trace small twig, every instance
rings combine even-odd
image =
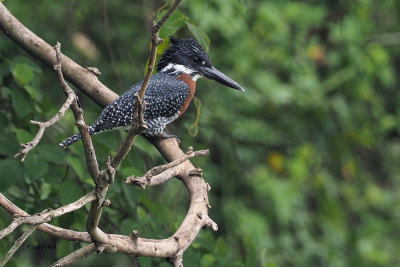
[[[94,148],[88,131],[88,127],[86,123],[84,118],[83,111],[80,106],[77,98],[75,93],[69,86],[64,79],[62,71],[62,60],[61,45],[58,41],[54,48],[56,55],[56,64],[53,66],[57,74],[61,85],[64,90],[64,92],[68,97],[73,96],[73,100],[71,106],[72,111],[73,111],[77,126],[81,135],[85,153],[86,160],[89,172],[95,183],[98,178],[99,174],[98,164]]]
[[[47,223],[42,223],[44,224],[39,225],[38,230],[39,230],[54,236],[60,238],[73,241],[87,242],[91,242],[89,234],[85,232],[79,232],[59,227],[51,225]],[[13,214],[17,214],[21,216],[29,216],[31,215],[21,209],[10,201],[4,195],[0,193],[0,206],[4,207],[9,213]]]
[[[168,169],[176,166],[179,165],[189,159],[193,157],[203,156],[207,156],[209,154],[209,150],[208,149],[204,150],[194,151],[192,146],[190,146],[185,154],[179,158],[171,162],[161,166],[156,167],[147,172],[146,175],[154,175],[159,174],[164,171]]]
[[[0,266],[4,266],[14,254],[20,247],[29,236],[35,231],[38,226],[39,225],[33,225],[29,227],[29,228],[23,235],[16,240],[14,244],[9,250],[6,254],[4,258],[1,260],[0,265]]]
[[[139,94],[140,99],[143,99],[146,89],[154,68],[156,56],[157,54],[157,46],[164,41],[159,36],[159,32],[161,28],[163,25],[173,13],[175,11],[182,0],[176,0],[171,7],[167,12],[160,20],[159,22],[155,23],[155,21],[153,22],[152,29],[151,28],[152,33],[151,38],[152,42],[149,62],[146,75],[143,81]]]
[[[136,135],[144,131],[147,127],[147,126],[144,120],[144,111],[145,107],[143,103],[138,94],[135,94],[136,104],[135,102],[135,107],[137,107],[137,116],[133,116],[132,124],[125,139],[122,142],[118,150],[113,158],[111,162],[111,166],[115,169],[117,169],[131,149],[133,143]]]
[[[155,32],[159,32],[159,31],[162,26],[173,13],[177,8],[181,2],[183,0],[176,0],[171,7],[167,12],[153,28],[152,31]]]
[[[207,216],[205,220],[205,227],[206,227],[214,231],[218,231],[218,225],[207,215],[205,216]]]
[[[92,243],[87,246],[86,246],[75,251],[61,259],[51,265],[51,267],[62,266],[68,266],[73,264],[91,255],[93,255],[96,250],[96,245]]]
[[[135,96],[135,100],[134,111],[132,115],[132,122],[131,127],[126,137],[122,143],[117,153],[112,161],[112,165],[116,170],[120,164],[130,150],[133,143],[137,134],[146,129],[145,124],[143,120],[144,109],[144,105],[142,102],[149,82],[154,68],[156,59],[157,51],[157,47],[163,40],[159,38],[159,32],[162,26],[177,8],[182,0],[176,0],[166,14],[162,17],[158,23],[153,22],[151,38],[152,42],[149,62],[146,74],[141,86],[138,96]],[[138,120],[135,118],[139,118]]]
[[[69,95],[66,101],[62,106],[55,116],[54,116],[49,120],[45,122],[40,122],[31,120],[29,123],[34,124],[39,126],[39,129],[36,135],[33,140],[25,144],[20,144],[22,148],[18,153],[14,155],[14,158],[21,156],[21,162],[23,162],[28,153],[34,148],[35,148],[43,136],[44,133],[46,129],[47,128],[51,126],[60,120],[65,114],[65,113],[69,108],[73,102],[75,97],[73,94]]]
[[[209,150],[193,151],[193,147],[189,147],[187,152],[179,158],[171,162],[164,165],[154,167],[148,171],[145,175],[141,177],[133,176],[129,176],[126,180],[126,184],[132,184],[143,187],[150,186],[158,185],[164,183],[170,179],[180,174],[182,168],[175,168],[187,160],[193,157],[201,156],[205,156],[209,154]],[[199,173],[196,168],[198,176],[201,176],[201,172]]]
[[[86,204],[96,199],[96,196],[93,191],[74,202],[56,209],[45,212],[39,214],[35,214],[30,216],[25,216],[22,214],[18,214],[19,216],[15,218],[13,222],[6,228],[0,231],[0,240],[8,235],[14,231],[19,225],[24,224],[37,225],[51,221],[52,219],[73,211],[79,209]]]

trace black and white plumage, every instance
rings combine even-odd
[[[172,37],[170,37],[170,45],[164,53],[157,66],[158,73],[152,76],[150,80],[143,100],[147,103],[144,115],[144,119],[148,128],[143,134],[149,136],[161,136],[167,124],[173,121],[183,114],[192,99],[195,92],[195,83],[198,78],[204,76],[215,80],[225,85],[239,90],[244,91],[242,87],[213,67],[206,52],[197,42],[190,38],[183,40]],[[98,118],[89,129],[89,134],[92,135],[104,131],[130,125],[131,123],[135,100],[134,94],[140,91],[142,80],[120,96],[104,109]],[[67,147],[82,138],[79,133],[60,143],[60,146]]]

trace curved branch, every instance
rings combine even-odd
[[[189,188],[194,189],[198,186],[204,183],[204,187],[198,187],[198,193],[191,193],[191,203],[189,209],[188,214],[179,228],[174,235],[166,239],[157,240],[137,237],[135,238],[123,235],[109,234],[109,240],[104,244],[117,248],[118,252],[135,255],[167,258],[171,258],[180,251],[186,250],[197,235],[200,229],[207,226],[208,218],[207,212],[208,200],[204,198],[202,192],[208,188],[201,177],[191,177],[194,182]],[[90,235],[86,232],[78,232],[58,227],[45,223],[40,225],[37,229],[57,237],[73,241],[92,243]],[[8,200],[5,196],[0,193],[0,205],[13,214],[20,214],[24,216],[30,215]],[[198,212],[199,210],[204,212]]]

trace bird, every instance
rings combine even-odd
[[[198,78],[203,77],[217,81],[219,83],[240,91],[245,91],[244,88],[213,66],[206,51],[197,41],[190,37],[183,39],[170,36],[168,46],[156,66],[157,73],[151,76],[144,97],[146,103],[146,107],[144,113],[144,120],[148,127],[141,135],[151,138],[166,138],[177,137],[174,135],[169,135],[164,132],[166,125],[172,122],[181,116],[185,112],[194,96],[196,88],[196,82]],[[136,101],[135,94],[139,92],[143,81],[141,81],[131,87],[106,107],[104,109],[96,120],[88,129],[90,135],[122,127],[131,125],[135,101]],[[59,144],[61,147],[65,148],[81,139],[81,134],[75,134]]]

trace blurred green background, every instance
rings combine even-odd
[[[217,233],[204,229],[184,255],[184,266],[400,266],[400,97],[398,72],[400,68],[400,2],[393,0],[380,1],[364,0],[345,1],[233,0],[193,0],[184,2],[162,31],[162,36],[193,36],[208,48],[212,63],[247,89],[244,94],[204,79],[198,82],[196,96],[202,101],[197,135],[193,136],[196,109],[193,103],[183,117],[171,125],[170,132],[179,135],[184,150],[191,144],[196,149],[210,148],[210,156],[192,160],[203,169],[205,179],[210,185],[211,217],[220,225]],[[57,146],[60,141],[77,131],[71,111],[56,125],[47,130],[37,148],[29,154],[23,164],[13,158],[21,142],[31,141],[38,128],[28,123],[31,119],[46,120],[57,112],[65,98],[54,73],[40,64],[0,33],[0,173],[0,191],[25,211],[35,213],[74,201],[93,186],[85,165],[81,143],[73,145],[69,151],[64,151]],[[32,1],[8,0],[3,2],[20,21],[50,44],[61,41],[63,52],[83,66],[96,66],[102,73],[100,80],[119,94],[143,78],[149,51],[149,23],[166,1],[115,1],[40,0]],[[136,228],[142,237],[165,238],[173,234],[184,218],[188,205],[188,193],[179,181],[172,181],[160,187],[143,189],[124,185],[124,178],[131,174],[142,175],[148,168],[165,162],[158,153],[144,138],[138,138],[133,150],[118,172],[118,176],[109,193],[112,205],[104,210],[100,226],[107,232],[127,234]],[[83,245],[58,239],[37,231],[16,254],[8,266],[46,266]],[[93,138],[99,161],[103,168],[107,155],[114,154],[125,133],[121,130],[97,135]],[[77,265],[116,266],[132,265],[133,257],[120,254],[104,255],[87,258]],[[84,232],[88,207],[53,220],[55,225]],[[101,111],[90,99],[78,92],[88,123],[93,122]],[[0,243],[0,256],[4,254],[21,232],[22,227]],[[139,258],[140,266],[169,266],[164,259]],[[0,208],[0,228],[6,227],[13,218]],[[33,250],[28,245],[47,245],[57,248]]]

